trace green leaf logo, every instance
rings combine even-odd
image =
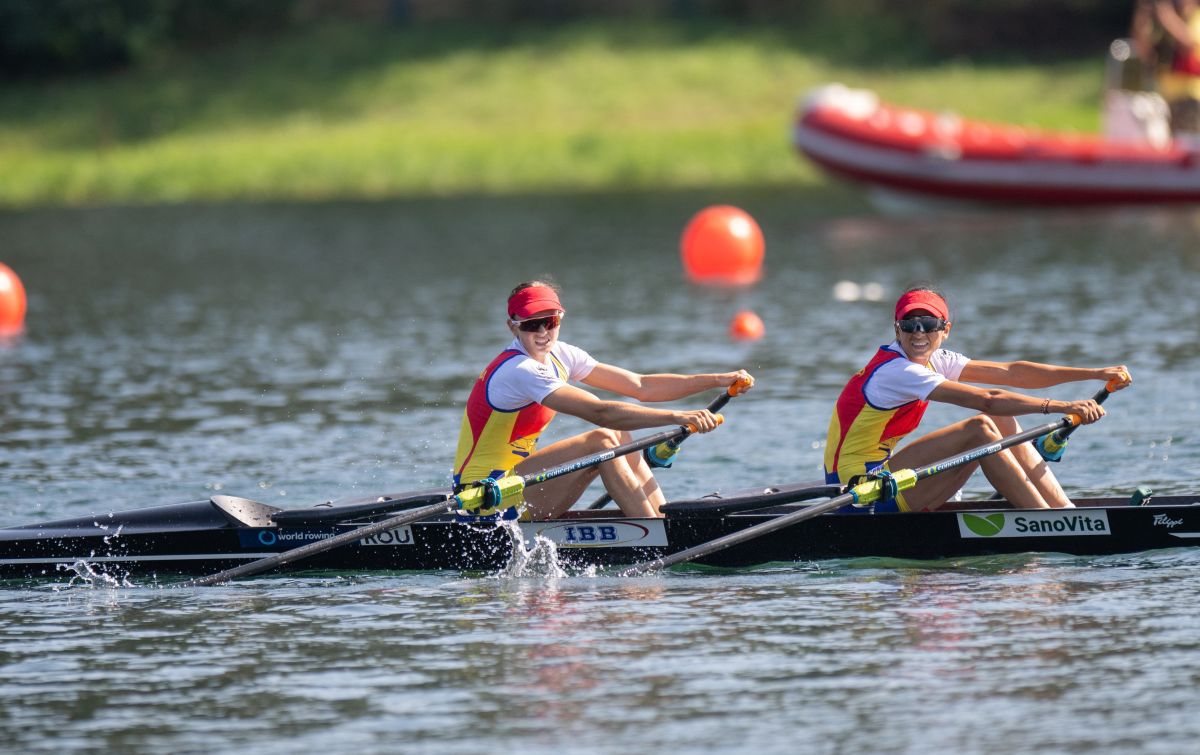
[[[963,522],[967,528],[977,535],[984,537],[990,537],[996,535],[1003,529],[1005,522],[1004,513],[999,513],[983,516],[963,513]]]

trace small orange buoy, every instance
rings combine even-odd
[[[735,315],[730,324],[730,336],[736,340],[759,340],[765,335],[765,325],[759,316],[750,310],[742,310]]]
[[[681,253],[684,269],[689,279],[696,283],[722,285],[743,285],[757,282],[761,277],[764,252],[764,240],[761,230],[752,217],[739,208],[725,205],[708,207],[693,216],[685,228],[681,240]]]
[[[11,335],[21,331],[24,320],[27,306],[25,289],[19,277],[6,265],[0,262],[0,335]]]

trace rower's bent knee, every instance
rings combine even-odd
[[[615,448],[621,444],[623,432],[607,428],[597,428],[586,433],[587,441],[588,446],[604,450]]]
[[[997,441],[1004,437],[1002,432],[993,418],[987,415],[980,414],[972,417],[965,421],[965,426],[971,436],[981,442],[986,443]]]
[[[1015,417],[1001,416],[989,416],[998,429],[1002,436],[1010,435],[1022,431],[1021,426]]]

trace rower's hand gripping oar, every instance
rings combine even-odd
[[[770,519],[761,523],[697,546],[651,561],[640,563],[621,571],[622,575],[634,575],[687,562],[802,522],[850,504],[865,505],[883,499],[885,494],[911,489],[920,480],[970,463],[1054,431],[1072,428],[1082,422],[1079,416],[1070,414],[1055,422],[1036,427],[921,468],[895,471],[889,478],[875,478],[854,486],[848,492],[824,502],[806,507],[797,511]]]
[[[478,485],[464,490],[456,496],[447,495],[443,500],[321,540],[207,576],[181,583],[183,587],[206,586],[227,582],[237,578],[258,574],[326,552],[345,545],[431,517],[461,509],[482,514],[495,513],[499,508],[486,509],[490,488],[491,495],[500,499],[499,505],[507,507],[503,500],[513,498],[526,488],[661,443],[692,434],[696,429],[687,425],[654,434],[628,444],[584,457],[525,477],[514,474],[492,481],[493,485]],[[723,416],[717,415],[718,425],[723,421]]]
[[[684,435],[681,437],[663,442],[643,450],[643,456],[651,467],[669,468],[673,462],[678,449],[688,435]],[[730,399],[747,391],[754,384],[750,378],[740,378],[729,386],[727,390],[713,401],[707,408],[712,413],[717,413],[728,403]]]
[[[679,447],[691,433],[659,443],[643,449],[643,456],[652,467],[669,468],[673,462],[674,457]],[[717,413],[728,403],[731,398],[746,392],[753,384],[753,380],[749,378],[739,378],[727,388],[725,392],[712,401],[707,408],[711,413]],[[590,510],[596,510],[604,508],[613,499],[607,492],[586,507]]]
[[[1033,445],[1043,459],[1048,462],[1057,462],[1061,460],[1069,438],[1078,425],[1068,427],[1049,432],[1033,441]],[[1103,404],[1110,395],[1128,382],[1128,375],[1124,375],[1123,378],[1113,378],[1092,398],[1098,404]]]

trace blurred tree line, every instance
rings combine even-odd
[[[215,45],[234,36],[279,34],[287,29],[340,17],[396,25],[468,22],[494,24],[528,22],[559,23],[585,18],[694,19],[782,24],[809,28],[828,22],[841,35],[848,29],[885,25],[914,40],[932,58],[988,55],[1050,57],[1092,53],[1104,49],[1110,39],[1126,34],[1134,0],[814,0],[0,0],[0,71],[7,75],[38,76],[119,68],[142,61],[155,50]]]

